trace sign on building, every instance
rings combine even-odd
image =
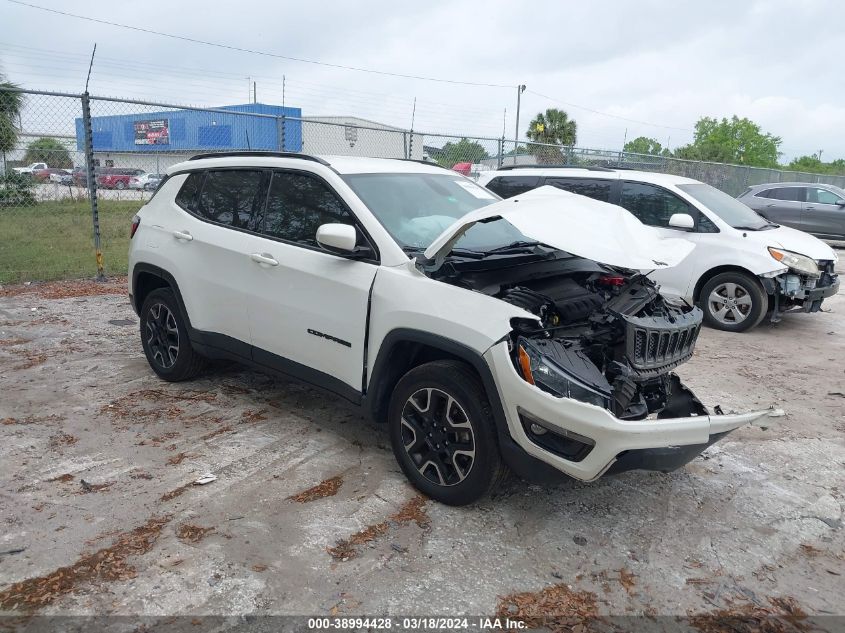
[[[169,119],[158,119],[156,120],[143,120],[134,122],[134,145],[165,145],[169,144]]]

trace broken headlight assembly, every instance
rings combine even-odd
[[[768,250],[772,257],[794,272],[813,277],[820,277],[820,272],[816,261],[804,255],[781,249],[769,246]]]
[[[519,373],[525,381],[557,397],[564,398],[570,398],[604,408],[610,408],[610,393],[606,394],[590,387],[562,367],[555,360],[544,354],[526,338],[520,337],[517,342],[517,362]]]

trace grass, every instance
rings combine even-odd
[[[96,276],[96,268],[91,211],[89,201],[44,201],[28,207],[0,207],[0,284]],[[129,234],[132,217],[142,204],[141,200],[131,201],[100,200],[99,205],[101,244],[106,275],[125,274],[127,270]]]

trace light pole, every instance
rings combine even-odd
[[[526,85],[518,85],[517,88],[517,106],[516,113],[515,136],[514,159],[514,165],[518,164],[517,163],[518,144],[519,128],[519,122],[521,99],[521,95],[526,89]]]

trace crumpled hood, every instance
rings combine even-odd
[[[480,208],[462,217],[445,230],[425,251],[424,256],[429,262],[441,263],[464,233],[476,223],[501,217],[513,225],[527,237],[571,254],[612,266],[643,271],[661,269],[677,265],[694,249],[694,243],[681,238],[662,238],[657,231],[643,224],[629,212],[618,206],[571,193],[549,186],[544,186],[521,195]]]
[[[815,260],[838,260],[835,252],[828,244],[808,233],[781,225],[775,229],[756,231],[744,231],[746,238],[767,247],[771,246],[794,252],[811,258]]]

